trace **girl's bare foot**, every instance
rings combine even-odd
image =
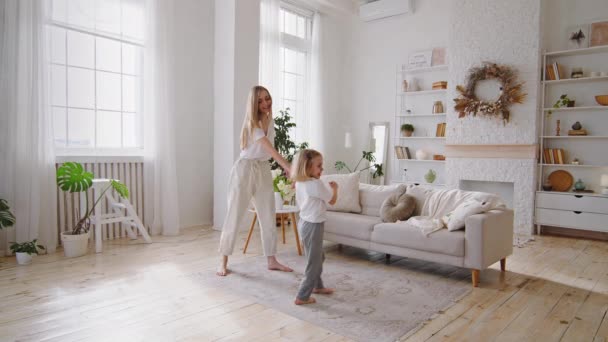
[[[308,300],[303,300],[296,298],[294,302],[296,306],[297,305],[301,305],[310,304],[316,303],[316,301],[314,297],[309,297]]]
[[[315,288],[314,290],[313,288],[313,293],[320,294],[322,294],[329,295],[334,293],[335,289],[331,288]]]
[[[285,272],[293,272],[293,269],[289,268],[289,267],[279,263],[275,256],[272,256],[268,257],[268,269],[271,270],[277,270]]]
[[[229,272],[229,270],[227,268],[228,256],[223,255],[222,258],[221,262],[216,271],[216,275],[221,276],[226,276]]]

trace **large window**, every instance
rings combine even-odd
[[[141,108],[142,90],[141,81],[143,60],[144,12],[143,0],[52,0],[50,28],[51,50],[51,99],[54,121],[54,139],[58,155],[75,151],[85,154],[103,151],[122,152],[130,149],[135,150],[142,147],[142,117]]]
[[[296,125],[296,129],[291,133],[295,141],[300,142],[306,139],[306,132],[308,125],[308,105],[307,100],[309,91],[308,89],[310,81],[309,73],[312,27],[312,13],[288,4],[283,3],[281,6],[280,15],[281,47],[280,51],[281,59],[281,80],[283,88],[282,97],[279,102],[279,108],[283,109],[288,107],[292,116],[295,118]]]

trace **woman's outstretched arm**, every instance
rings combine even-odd
[[[289,176],[291,166],[287,160],[280,154],[278,152],[272,145],[267,137],[264,137],[259,140],[261,143],[265,151],[269,153],[274,160],[278,162],[281,167],[285,170],[286,174],[288,174]]]

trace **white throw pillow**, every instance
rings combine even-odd
[[[361,207],[359,199],[359,173],[343,174],[339,174],[325,175],[321,176],[321,180],[329,187],[329,182],[334,180],[338,185],[338,196],[335,205],[328,205],[328,210],[333,211],[346,212],[361,213]]]
[[[442,218],[442,220],[447,227],[448,231],[453,231],[465,228],[465,222],[466,218],[472,215],[481,213],[489,210],[490,206],[490,202],[480,202],[476,200],[468,200],[459,205],[455,210],[449,213]]]
[[[406,184],[380,185],[375,185],[360,183],[359,186],[359,195],[361,206],[361,214],[371,216],[376,216],[380,217],[380,210],[385,200],[391,196],[396,194],[398,196],[404,193],[406,188]]]

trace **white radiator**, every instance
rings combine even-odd
[[[107,178],[119,180],[127,186],[130,194],[129,200],[147,229],[149,228],[144,219],[144,192],[143,161],[127,161],[107,162],[81,162],[85,169],[95,175],[95,178]],[[78,221],[80,213],[85,210],[86,206],[84,199],[81,201],[80,197],[85,194],[65,192],[58,188],[57,201],[57,216],[58,236],[62,232],[72,230]],[[102,232],[104,240],[109,240],[127,237],[127,234],[121,223],[116,223],[103,226]],[[107,206],[107,200],[102,199],[98,205],[101,205],[102,214],[108,213]],[[91,189],[87,193],[90,209],[94,202]],[[56,163],[56,169],[62,165],[62,163]],[[61,241],[60,235],[57,241]],[[137,234],[137,229],[133,231]],[[118,198],[118,194],[114,195]]]

